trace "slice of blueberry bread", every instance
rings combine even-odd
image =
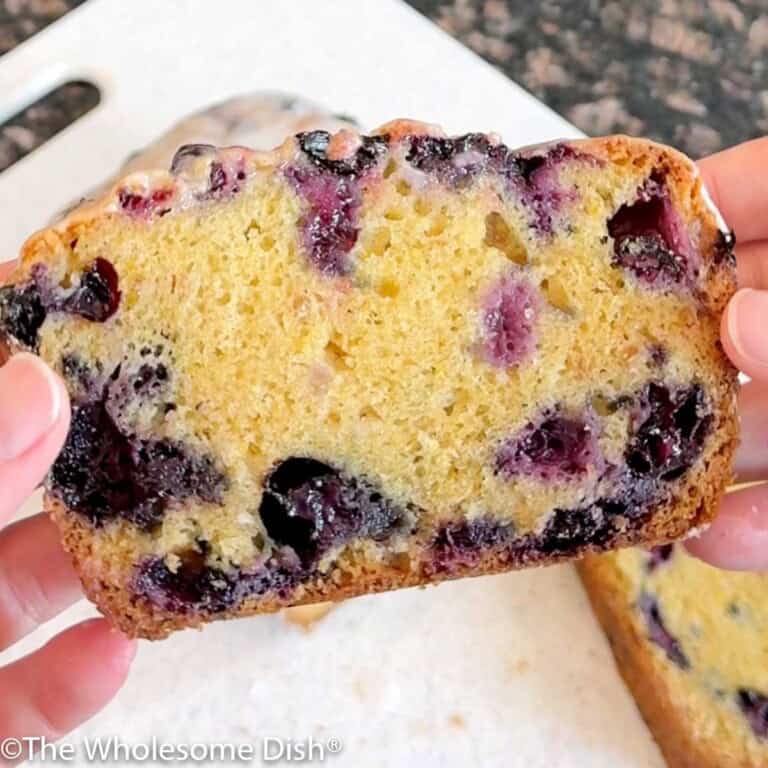
[[[272,153],[194,145],[179,149],[169,170],[127,175],[100,201],[84,205],[25,244],[20,267],[0,295],[0,327],[14,348],[35,349],[63,375],[75,405],[69,440],[47,479],[47,500],[92,600],[126,632],[150,638],[213,619],[559,560],[618,546],[665,542],[709,521],[729,476],[735,437],[734,374],[718,346],[719,314],[734,287],[733,240],[711,206],[691,161],[671,149],[623,137],[560,143],[514,151],[493,135],[473,134],[452,138],[422,123],[397,121],[372,134],[309,132],[292,137]]]
[[[579,567],[593,606],[611,642],[618,665],[671,768],[765,768],[768,764],[768,574],[749,574],[719,571],[689,556],[680,545],[664,545],[647,552],[635,549],[586,558]]]

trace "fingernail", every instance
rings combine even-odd
[[[768,366],[768,291],[749,289],[742,289],[735,294],[731,301],[728,311],[728,330],[736,350],[746,359],[760,365]]]
[[[0,370],[0,461],[9,461],[23,454],[44,436],[58,419],[62,409],[62,398],[60,389],[54,373],[38,358],[30,354],[22,353],[12,357]]]

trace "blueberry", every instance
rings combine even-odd
[[[667,544],[655,547],[648,552],[649,558],[646,566],[649,573],[654,571],[669,561],[672,557],[674,553],[674,544]]]
[[[34,351],[38,350],[38,333],[46,319],[48,310],[44,303],[38,283],[34,281],[24,285],[11,285],[0,288],[0,334],[6,335],[25,347]]]
[[[665,652],[670,661],[685,670],[690,668],[690,663],[679,642],[667,629],[663,620],[658,602],[654,597],[644,591],[640,596],[638,606],[645,620],[649,639]]]
[[[591,419],[565,415],[556,410],[546,412],[537,422],[530,422],[520,433],[503,444],[496,457],[496,471],[509,478],[519,475],[533,476],[546,480],[566,480],[584,475],[590,467],[598,465],[600,457],[594,426]]]
[[[353,155],[349,158],[332,160],[327,157],[327,152],[331,136],[327,131],[317,130],[295,135],[300,148],[312,165],[322,170],[337,176],[359,176],[372,168],[387,152],[389,148],[389,138],[385,136],[367,136],[361,137],[361,144]]]
[[[103,258],[97,258],[84,272],[81,277],[80,284],[61,306],[62,311],[79,315],[94,322],[104,322],[114,315],[119,306],[121,295],[118,276],[116,270],[110,262]]]
[[[683,221],[671,202],[662,174],[655,173],[638,192],[635,202],[622,205],[608,222],[608,231],[614,242],[614,264],[630,270],[643,282],[653,287],[681,286],[691,283],[695,270],[693,249]]]
[[[147,194],[136,193],[126,189],[119,190],[118,199],[120,207],[127,214],[136,218],[149,218],[155,216],[160,217],[166,214],[171,210],[170,201],[174,193],[173,188],[161,188],[153,190]]]
[[[742,688],[737,693],[737,702],[740,709],[747,719],[753,731],[758,738],[763,739],[768,739],[768,696],[753,689]]]
[[[589,545],[600,546],[607,544],[615,533],[611,518],[617,511],[601,500],[591,505],[574,509],[556,509],[548,520],[544,529],[534,540],[538,550],[549,555],[558,554],[574,554]]]
[[[383,496],[380,490],[367,480],[352,477],[329,465],[311,458],[293,457],[281,461],[266,479],[260,514],[268,534],[274,543],[290,547],[306,567],[314,562],[330,549],[354,538],[366,538],[376,541],[384,540],[403,523],[404,511]]]
[[[175,572],[169,569],[163,558],[156,557],[145,560],[137,569],[132,580],[132,590],[135,595],[146,600],[159,609],[173,614],[219,613],[236,608],[247,597],[273,593],[280,597],[287,597],[305,575],[301,571],[287,567],[276,558],[272,559],[264,566],[253,571],[238,569],[227,571],[205,565],[205,549],[201,552],[184,553]]]
[[[504,368],[521,364],[531,357],[536,347],[536,325],[541,302],[538,292],[527,280],[505,277],[490,293],[485,304],[481,330],[483,355],[488,362],[498,367]]]
[[[626,465],[635,476],[650,476],[663,481],[670,481],[679,477],[687,471],[701,452],[704,440],[711,430],[713,418],[707,411],[702,388],[697,385],[672,391],[663,384],[650,383],[640,397],[638,406],[633,418],[633,435],[625,453]]]
[[[430,558],[426,570],[438,572],[452,571],[459,567],[470,567],[491,550],[499,553],[513,544],[515,540],[514,524],[487,517],[467,520],[445,525],[439,528],[430,546]]]

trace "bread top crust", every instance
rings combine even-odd
[[[280,146],[268,151],[256,150],[241,146],[215,147],[208,145],[187,145],[206,149],[195,161],[185,163],[183,172],[175,172],[171,169],[142,170],[125,175],[117,181],[98,199],[84,200],[54,224],[31,235],[22,247],[21,274],[26,263],[37,254],[39,242],[56,236],[64,238],[78,227],[103,215],[117,213],[121,210],[120,197],[127,191],[146,197],[157,191],[168,192],[167,206],[170,214],[199,205],[198,191],[207,180],[212,161],[239,163],[246,176],[272,171],[290,162],[300,149],[296,136],[288,136]],[[681,152],[649,140],[619,135],[561,141],[556,140],[519,148],[520,153],[532,153],[557,144],[563,143],[609,161],[625,164],[640,163],[650,168],[662,161],[672,183],[681,195],[679,200],[690,219],[700,218],[705,224],[701,238],[713,240],[719,235],[726,237],[732,247],[733,235],[705,187],[695,163]],[[388,122],[367,134],[345,128],[329,135],[327,155],[330,160],[342,161],[354,156],[365,136],[388,137],[391,142],[398,142],[409,136],[449,137],[440,126],[409,119],[399,119]],[[483,134],[491,144],[503,144],[498,133]],[[15,282],[18,275],[12,275],[8,282]]]

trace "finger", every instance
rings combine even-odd
[[[109,702],[125,681],[130,664],[135,654],[136,644],[115,630],[103,619],[94,619],[80,624],[65,631],[36,652],[0,670],[0,740],[36,736],[52,740],[58,739],[94,715]]]
[[[47,515],[40,514],[16,523],[0,532],[0,651],[7,647],[78,600],[82,595],[80,584],[69,557],[62,548],[57,528]]]
[[[736,249],[738,281],[739,287],[746,287],[767,290],[768,286],[768,240],[762,240],[738,245]]]
[[[11,260],[0,263],[0,285],[7,278],[16,266],[17,264],[16,260]]]
[[[731,299],[721,320],[721,338],[725,351],[734,364],[751,378],[760,381],[768,381],[768,292],[749,288],[740,289]]]
[[[40,482],[59,452],[65,440],[69,424],[69,407],[66,389],[60,379],[39,359],[29,354],[18,354],[0,369],[0,524],[12,515]]]
[[[738,405],[740,420],[740,444],[736,454],[734,466],[739,482],[751,482],[768,479],[768,385],[762,382],[752,381],[742,386],[739,394]]]
[[[744,243],[755,240],[768,239],[768,174],[764,171],[768,166],[768,137],[747,142],[705,158],[698,163],[704,183],[729,226],[734,230],[738,241]]]
[[[691,554],[717,567],[730,570],[759,571],[768,570],[768,485],[757,485],[726,494],[723,500],[717,517],[709,529],[699,537],[686,541],[686,547]]]

